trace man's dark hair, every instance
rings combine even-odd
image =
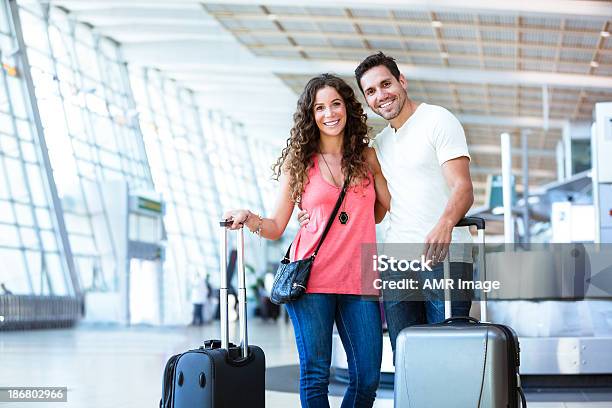
[[[362,93],[364,93],[360,81],[364,73],[373,68],[381,65],[385,66],[399,82],[400,73],[399,69],[394,59],[394,58],[388,56],[381,52],[379,52],[376,54],[370,55],[361,62],[355,70],[355,75],[358,86]]]

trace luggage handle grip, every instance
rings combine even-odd
[[[227,228],[233,225],[233,219],[230,218],[230,219],[223,220],[219,222],[220,227],[223,227]],[[245,224],[243,223],[239,223],[239,225],[243,226]]]
[[[447,324],[458,321],[463,322],[477,324],[481,322],[479,320],[469,316],[458,316],[454,317],[451,317],[446,319],[441,323],[443,324]]]
[[[475,226],[479,230],[484,230],[485,228],[485,221],[483,218],[477,217],[463,217],[456,225],[456,227]]]

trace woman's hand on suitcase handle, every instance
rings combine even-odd
[[[309,222],[309,215],[307,211],[305,210],[300,210],[297,214],[297,219],[300,225],[300,227],[305,227]]]
[[[234,210],[226,211],[223,215],[223,220],[229,220],[233,221],[231,225],[232,226],[226,227],[231,230],[235,230],[239,229],[243,227],[247,221],[250,215],[250,211],[245,209],[238,209]]]

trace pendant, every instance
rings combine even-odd
[[[349,215],[344,211],[342,211],[339,216],[338,218],[341,224],[346,225],[349,220]]]

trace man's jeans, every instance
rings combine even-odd
[[[343,399],[342,408],[357,407],[372,407],[379,381],[382,352],[382,339],[381,316],[378,302],[367,300],[355,295],[315,294],[305,294],[297,300],[286,304],[287,310],[293,324],[300,362],[300,396],[302,407],[307,408],[329,407],[328,396],[328,389],[331,360],[333,326],[335,322],[347,356],[350,382]]]
[[[401,330],[412,325],[436,323],[441,322],[445,319],[444,304],[444,290],[424,289],[416,297],[421,300],[398,300],[398,292],[383,288],[384,311],[394,356],[396,348],[396,339]],[[468,316],[471,305],[472,291],[453,289],[451,293],[451,299],[461,299],[451,301],[451,316]],[[456,284],[458,277],[464,281],[473,279],[473,267],[472,263],[450,262],[450,274]],[[443,264],[437,264],[430,272],[426,272],[428,278],[437,279],[442,279],[444,275]],[[382,279],[397,279],[398,276],[387,275],[383,274]]]

